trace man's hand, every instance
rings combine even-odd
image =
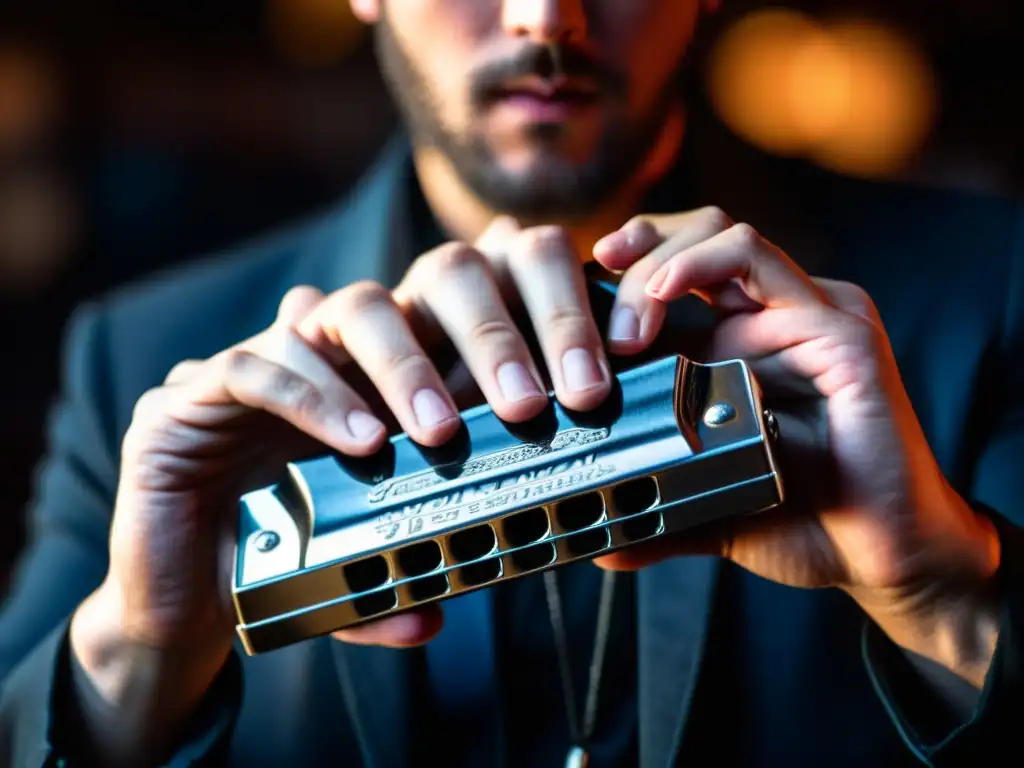
[[[563,405],[579,411],[597,407],[611,391],[611,373],[591,310],[580,260],[563,232],[555,227],[523,231],[502,219],[476,247],[451,242],[419,258],[394,294],[378,284],[356,283],[327,296],[310,287],[294,289],[283,299],[276,322],[259,334],[206,360],[184,361],[170,372],[165,382],[139,399],[123,444],[121,472],[110,540],[110,566],[104,583],[77,611],[71,622],[71,647],[83,673],[81,685],[99,696],[79,696],[101,762],[135,764],[140,754],[162,754],[175,743],[175,733],[200,701],[229,654],[234,635],[230,580],[237,499],[241,493],[269,482],[285,462],[329,448],[354,457],[372,454],[387,440],[386,419],[423,446],[440,446],[460,428],[456,396],[435,363],[438,350],[453,346],[464,366],[459,370],[504,421],[522,423],[547,407],[546,377]],[[441,608],[430,606],[337,633],[343,641],[400,647],[426,642],[441,628]],[[526,309],[544,358],[536,362],[505,301]]]
[[[606,269],[624,271],[609,329],[610,349],[625,356],[644,350],[662,328],[667,304],[693,293],[721,311],[710,354],[715,360],[739,358],[749,361],[770,404],[790,423],[782,449],[801,456],[791,463],[784,478],[791,500],[782,509],[689,536],[685,534],[604,558],[600,563],[612,568],[635,568],[678,553],[716,553],[767,579],[804,588],[836,586],[848,592],[897,644],[942,664],[980,686],[993,653],[997,625],[989,585],[1000,559],[999,539],[990,523],[972,510],[947,484],[928,446],[905,391],[881,319],[866,293],[852,284],[810,278],[790,258],[747,225],[732,223],[722,211],[707,209],[678,215],[639,217],[596,244],[593,255]]]

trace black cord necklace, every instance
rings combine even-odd
[[[566,758],[565,768],[586,768],[589,761],[589,745],[596,721],[604,658],[610,630],[614,601],[615,571],[603,571],[598,613],[583,717],[580,721],[572,680],[571,667],[564,612],[555,571],[550,570],[543,573],[550,620],[555,640],[562,683],[565,707],[573,744]]]

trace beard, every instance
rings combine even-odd
[[[449,129],[441,118],[442,109],[424,77],[400,45],[385,13],[375,26],[375,45],[382,72],[399,112],[416,145],[436,149],[447,159],[465,185],[492,210],[514,217],[524,224],[570,222],[587,217],[609,200],[639,169],[652,149],[679,94],[679,77],[672,77],[647,113],[639,120],[626,119],[626,84],[620,75],[569,47],[536,45],[521,50],[514,58],[498,61],[470,73],[469,97],[474,114],[479,114],[499,97],[502,85],[512,79],[532,75],[549,79],[555,72],[587,79],[597,84],[603,97],[611,103],[614,116],[607,122],[591,156],[581,164],[570,163],[558,151],[559,142],[565,138],[565,128],[556,124],[541,124],[531,127],[529,138],[540,150],[528,169],[514,174],[502,168],[485,133],[470,130],[461,135]]]

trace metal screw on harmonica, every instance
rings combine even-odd
[[[419,447],[404,435],[395,436],[376,456],[356,460],[333,453],[288,464],[277,482],[242,497],[233,590],[240,637],[248,654],[258,653],[504,581],[600,555],[723,518],[766,511],[784,500],[775,454],[779,425],[762,403],[760,390],[748,366],[740,361],[702,365],[676,355],[619,374],[608,402],[587,415],[566,411],[554,398],[545,414],[526,425],[506,425],[486,405],[463,412],[464,431],[441,450]]]
[[[736,414],[735,408],[727,403],[716,403],[707,410],[704,417],[704,423],[710,427],[718,427],[723,425],[735,418]]]
[[[256,536],[255,547],[257,551],[264,553],[274,550],[280,542],[280,537],[275,531],[262,531]]]

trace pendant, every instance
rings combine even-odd
[[[578,746],[574,746],[570,750],[566,757],[565,768],[587,768],[589,761],[589,756],[585,749]]]

